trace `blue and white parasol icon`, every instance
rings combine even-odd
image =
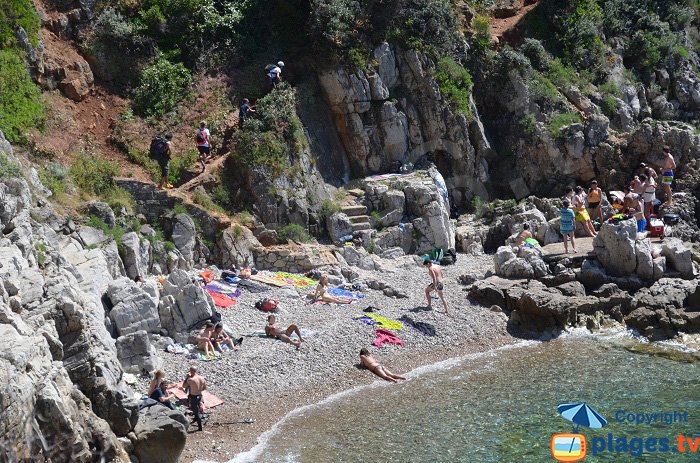
[[[574,432],[577,432],[579,426],[583,426],[591,428],[601,428],[607,425],[607,420],[589,406],[584,402],[580,403],[569,403],[561,404],[556,408],[562,417],[574,423]]]

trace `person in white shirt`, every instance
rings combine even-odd
[[[207,127],[206,121],[201,121],[198,129],[196,130],[195,139],[198,151],[199,151],[199,161],[201,164],[204,172],[205,166],[205,162],[209,157],[211,148],[210,139],[210,133]]]
[[[284,66],[284,62],[279,61],[276,66],[271,67],[267,72],[267,76],[269,80],[271,87],[273,88],[282,81],[281,73]]]

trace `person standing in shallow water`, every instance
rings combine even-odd
[[[448,306],[443,293],[444,288],[442,271],[440,266],[432,263],[431,259],[426,259],[424,263],[432,280],[432,282],[426,287],[425,292],[428,304],[427,307],[432,309],[432,304],[431,295],[432,291],[436,291],[444,306],[445,314],[449,315],[448,310]]]

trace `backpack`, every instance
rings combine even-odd
[[[270,312],[275,311],[277,307],[277,303],[276,301],[267,298],[259,300],[257,303],[256,301],[255,307],[259,310],[266,312]]]
[[[276,67],[277,66],[273,64],[269,64],[265,66],[265,69],[266,73],[270,71]]]
[[[150,145],[149,152],[149,158],[156,161],[161,161],[167,157],[168,150],[168,146],[167,141],[164,137],[159,135],[153,138]]]
[[[205,134],[203,130],[198,129],[196,133],[196,135],[195,139],[197,143],[201,144],[205,142],[206,141]]]
[[[220,313],[215,310],[214,309],[212,316],[210,317],[210,321],[215,325],[221,322],[222,318],[222,317],[221,313]]]

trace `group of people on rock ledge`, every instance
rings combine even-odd
[[[572,252],[576,253],[574,233],[576,222],[580,223],[584,231],[588,236],[593,237],[597,236],[597,229],[607,220],[632,218],[636,220],[638,234],[644,234],[649,227],[651,219],[654,215],[655,206],[661,203],[656,199],[656,191],[660,182],[664,192],[667,205],[673,202],[671,186],[674,179],[674,173],[677,167],[669,146],[664,146],[659,169],[660,177],[655,170],[644,163],[639,164],[638,172],[620,194],[614,191],[610,193],[612,212],[608,217],[604,217],[602,206],[604,192],[599,188],[597,180],[592,180],[587,193],[582,186],[569,187],[565,190],[560,211],[560,232],[563,238],[565,253],[569,253],[567,241],[571,241]],[[517,245],[527,245],[526,240],[533,239],[529,225],[525,224],[523,230],[517,238]]]

